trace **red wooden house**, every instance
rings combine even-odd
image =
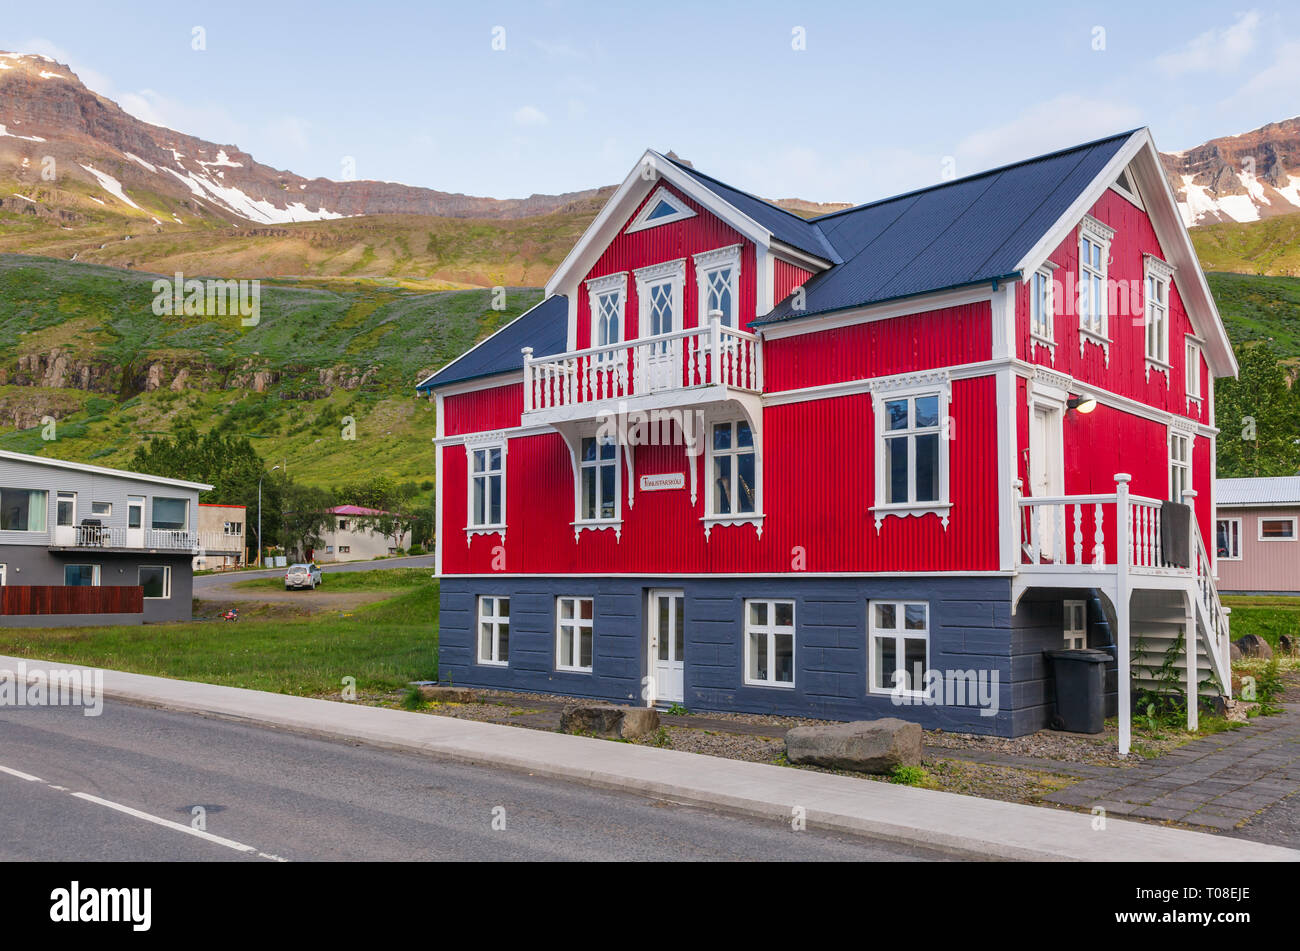
[[[649,150],[551,278],[543,302],[419,385],[438,400],[438,570],[442,579],[440,669],[457,683],[713,710],[745,710],[850,719],[897,715],[946,729],[1016,735],[1042,728],[1053,718],[1053,673],[1044,651],[1073,645],[1110,648],[1119,684],[1142,679],[1173,645],[1190,691],[1228,691],[1227,626],[1204,541],[1214,527],[1214,378],[1236,374],[1232,350],[1145,128],[808,221]],[[1126,715],[1129,690],[1111,698]]]

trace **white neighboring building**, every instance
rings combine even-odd
[[[202,553],[193,558],[193,570],[217,570],[237,567],[244,564],[246,556],[246,507],[242,505],[229,505],[206,503],[198,503],[198,526],[200,535],[204,542]]]
[[[368,518],[393,515],[385,511],[351,505],[341,505],[329,510],[333,518],[332,525],[322,532],[323,545],[308,552],[308,559],[323,563],[366,560],[381,556],[396,554],[398,547],[404,550],[410,547],[410,532],[407,528],[396,538],[385,536],[372,529],[367,522]]]

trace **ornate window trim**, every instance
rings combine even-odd
[[[928,371],[881,381],[870,388],[874,418],[874,504],[870,507],[878,533],[886,517],[919,517],[929,514],[937,514],[946,531],[952,507],[950,485],[951,434],[949,425],[951,401],[951,377],[946,371]],[[904,503],[887,503],[882,501],[887,495],[885,403],[890,400],[909,399],[931,395],[938,396],[939,438],[939,499]]]

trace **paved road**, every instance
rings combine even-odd
[[[947,856],[918,848],[814,829],[794,833],[787,825],[499,770],[294,735],[215,719],[135,707],[109,701],[101,717],[89,718],[72,708],[0,708],[0,861],[31,860],[526,860],[942,860]],[[206,809],[206,839],[188,833],[196,804]],[[504,830],[493,830],[494,811],[506,821]]]
[[[432,571],[435,561],[431,554],[421,556],[395,557],[380,560],[322,565],[322,574],[329,574],[402,567],[427,567]],[[285,568],[274,568],[261,570],[230,572],[196,576],[193,580],[195,597],[204,597],[203,589],[231,584],[240,581],[259,578],[280,577],[284,574]]]

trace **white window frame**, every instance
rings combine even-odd
[[[153,596],[145,595],[143,600],[170,600],[172,593],[172,578],[170,566],[162,565],[148,565],[142,564],[137,567],[137,584],[141,584],[139,572],[147,568],[156,568],[162,570],[163,574],[164,588],[164,593],[160,596]]]
[[[93,569],[91,586],[97,587],[101,586],[101,566],[96,564],[83,564],[79,563],[75,564],[70,563],[64,565],[64,585],[66,587],[67,569],[75,567],[79,568],[86,567],[90,567]]]
[[[698,313],[698,326],[707,327],[710,322],[708,301],[711,289],[711,275],[730,267],[731,313],[723,313],[721,324],[732,329],[740,329],[740,305],[741,243],[730,246],[694,255],[697,283]]]
[[[1257,540],[1261,542],[1295,542],[1300,539],[1300,533],[1298,529],[1296,516],[1257,516]],[[1269,538],[1264,535],[1264,522],[1289,522],[1291,527],[1290,537],[1280,538]]]
[[[872,508],[878,532],[885,517],[892,515],[903,517],[938,514],[945,529],[948,525],[951,503],[949,476],[950,472],[951,438],[948,424],[951,402],[951,383],[946,378],[940,382],[931,382],[902,387],[880,388],[871,391],[874,416],[875,493]],[[916,452],[909,446],[909,502],[885,502],[888,497],[888,476],[886,442],[888,438],[913,437],[937,432],[939,439],[939,476],[938,499],[931,501],[915,501],[916,479]],[[914,424],[916,398],[938,396],[938,426],[917,428]],[[886,403],[905,399],[909,401],[909,429],[887,431]]]
[[[683,200],[661,184],[643,204],[641,208],[623,232],[628,234],[684,220],[697,215]],[[661,200],[674,209],[673,214],[653,219],[649,217]]]
[[[1118,174],[1116,181],[1109,187],[1122,197],[1140,209],[1145,210],[1145,207],[1140,196],[1130,167],[1127,167]],[[1121,183],[1120,179],[1125,179],[1128,183],[1128,187]]]
[[[1063,649],[1082,649],[1087,647],[1087,602],[1083,600],[1064,600],[1063,605]],[[1082,612],[1081,626],[1074,625],[1076,611]]]
[[[763,520],[762,465],[761,437],[759,432],[746,416],[709,419],[705,427],[705,515],[701,518],[706,524],[706,534],[715,525],[755,524],[761,537]],[[754,455],[754,512],[733,511],[724,513],[714,508],[714,474],[715,460],[720,456],[732,457],[732,480],[734,489],[738,478],[737,457],[750,454]],[[730,426],[731,448],[719,451],[714,448],[714,426]],[[736,428],[741,422],[749,425],[752,438],[752,447],[744,449],[737,446]]]
[[[1171,501],[1183,503],[1185,491],[1194,489],[1193,472],[1194,433],[1176,430],[1171,428],[1169,432],[1168,445],[1168,492]],[[1186,457],[1182,459],[1177,458],[1174,447],[1181,442],[1186,447]],[[1180,469],[1183,473],[1181,490],[1175,492],[1175,475]]]
[[[481,595],[477,597],[476,610],[476,622],[474,630],[476,663],[485,666],[507,667],[509,653],[510,597],[501,595]],[[492,627],[491,642],[491,657],[483,657],[482,626],[489,623]],[[506,629],[506,659],[500,659],[501,645],[501,629],[503,625]],[[501,604],[506,601],[505,613],[501,614]],[[490,613],[485,613],[485,607],[490,604],[491,609]]]
[[[604,438],[608,439],[614,448],[613,466],[614,470],[614,486],[613,491],[614,517],[608,518],[598,516],[590,518],[585,517],[584,474],[587,469],[596,469],[595,485],[596,489],[596,512],[599,513],[603,500],[599,470],[603,466],[611,464],[611,460],[601,458],[600,453],[601,432],[580,435],[577,439],[573,457],[575,480],[575,516],[573,524],[576,534],[585,529],[615,528],[617,536],[621,538],[622,513],[621,502],[623,479],[622,469],[624,448],[617,437],[606,434]],[[587,439],[596,439],[596,459],[588,460],[583,459],[584,445]]]
[[[507,450],[508,440],[501,438],[466,440],[467,490],[466,535],[504,533],[507,525]],[[485,519],[490,513],[490,496],[487,492],[487,481],[493,476],[500,476],[501,500],[500,522],[475,522],[474,490],[476,481],[485,480],[485,500],[484,513]],[[500,469],[488,469],[491,449],[500,450]],[[475,457],[478,452],[485,453],[485,469],[481,472],[475,472]]]
[[[1164,374],[1168,385],[1172,363],[1170,353],[1170,296],[1172,285],[1173,266],[1152,254],[1144,254],[1143,290],[1145,373],[1148,381],[1153,368]],[[1160,290],[1159,300],[1152,293],[1153,287]]]
[[[1203,398],[1203,386],[1201,369],[1202,341],[1188,334],[1185,338],[1185,355],[1184,379],[1189,411],[1194,403],[1198,409]]]
[[[1056,306],[1055,298],[1054,275],[1057,265],[1049,261],[1033,273],[1028,280],[1030,303],[1030,332],[1032,340],[1047,347],[1054,352],[1056,342],[1055,323],[1054,319]]]
[[[46,534],[55,526],[51,524],[49,508],[49,490],[24,488],[8,485],[1,488],[12,493],[22,493],[28,495],[28,527],[24,529],[10,528],[2,530],[6,532],[17,532],[27,534]],[[39,496],[41,500],[40,505],[41,516],[39,529],[31,527],[34,520],[32,516],[33,509],[31,504],[33,496]],[[55,516],[54,522],[57,523],[57,498]]]
[[[797,678],[797,605],[794,599],[784,598],[753,598],[744,600],[742,605],[743,613],[744,646],[743,655],[743,680],[745,685],[783,689],[794,689]],[[768,661],[768,676],[765,680],[750,677],[750,664],[752,653],[751,641],[754,636],[765,636]],[[791,644],[790,681],[775,680],[776,640],[777,636],[789,636]],[[751,605],[761,603],[767,605],[767,624],[756,624],[751,621]],[[778,604],[789,605],[791,610],[791,621],[789,625],[776,624],[776,608]]]
[[[1110,340],[1109,333],[1109,299],[1108,270],[1110,247],[1116,231],[1089,215],[1084,215],[1079,228],[1078,255],[1078,293],[1076,303],[1080,337],[1080,352],[1082,356],[1086,342],[1091,342],[1102,347],[1105,359],[1108,364]],[[1096,325],[1090,320],[1084,307],[1085,287],[1091,287],[1094,276],[1101,291]],[[1095,268],[1089,263],[1085,265],[1084,242],[1095,244],[1100,250],[1101,263],[1100,268]]]
[[[594,598],[579,596],[557,596],[556,601],[555,656],[555,670],[560,671],[583,673],[592,673],[594,664]],[[579,663],[563,664],[562,645],[562,633],[565,626],[572,627],[571,655],[570,660],[581,661],[581,638],[585,635],[590,640],[592,664],[583,666]],[[581,618],[581,606],[584,601],[590,605],[590,618]],[[572,604],[572,618],[563,618],[563,607],[566,602]]]
[[[1242,551],[1243,521],[1242,517],[1216,517],[1215,534],[1216,559],[1220,561],[1243,561]],[[1231,541],[1235,543],[1236,554],[1218,554],[1217,540],[1219,523],[1227,523],[1231,525],[1230,536]],[[1230,543],[1229,548],[1230,553],[1234,546]]]
[[[618,344],[628,340],[626,321],[627,317],[627,272],[619,272],[586,281],[590,314],[590,332],[589,345],[593,348]],[[615,340],[606,339],[606,343],[600,343],[601,331],[605,325],[606,317],[602,304],[602,299],[610,295],[615,295],[617,299],[618,334]],[[597,356],[598,362],[613,358],[618,352],[614,351]]]
[[[892,638],[895,642],[895,659],[905,658],[905,647],[902,641],[924,639],[926,647],[926,654],[922,680],[930,668],[930,605],[928,601],[879,599],[867,601],[867,620],[868,624],[867,641],[867,687],[870,694],[915,697],[928,697],[929,691],[924,688],[901,690],[893,684],[884,688],[877,685],[877,662],[875,656],[875,646],[877,639]],[[925,627],[921,631],[906,628],[906,609],[910,606],[923,606],[925,610]],[[878,625],[876,608],[880,606],[894,606],[896,625],[892,628],[883,628]]]
[[[634,273],[638,303],[638,336],[641,340],[663,334],[651,334],[652,311],[651,307],[653,290],[666,284],[670,286],[670,297],[674,327],[670,333],[684,330],[684,305],[685,258],[636,269]]]
[[[91,516],[97,516],[112,517],[112,502],[92,501],[91,510]],[[99,510],[103,507],[103,511]]]

